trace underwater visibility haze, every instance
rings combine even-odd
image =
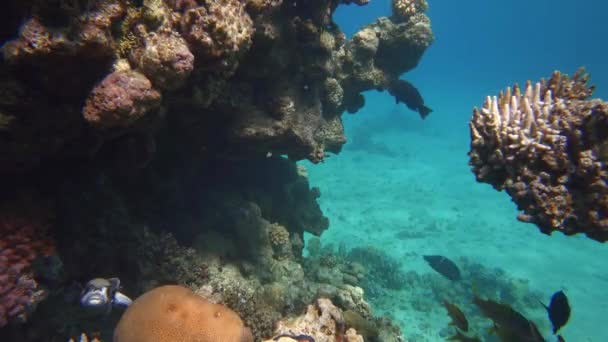
[[[608,101],[608,72],[605,15],[608,5],[599,1],[304,0],[6,0],[0,28],[0,341],[229,342],[269,341],[332,342],[538,341],[608,342],[605,319],[608,315],[608,246]]]

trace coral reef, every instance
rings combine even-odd
[[[498,96],[488,97],[482,109],[475,109],[470,123],[471,139],[470,163],[478,181],[488,183],[498,190],[506,190],[522,212],[518,217],[521,221],[535,223],[544,234],[559,231],[567,235],[582,233],[593,239],[600,241],[608,241],[608,169],[605,148],[608,137],[605,132],[608,125],[608,104],[597,99],[589,99],[594,89],[587,85],[589,76],[581,69],[571,78],[556,71],[550,79],[533,84],[528,82],[522,92],[517,84]]]
[[[249,0],[128,0],[70,1],[56,0],[8,1],[0,33],[4,40],[0,67],[0,185],[5,190],[0,202],[14,199],[10,194],[31,185],[40,192],[35,199],[51,203],[53,218],[47,227],[56,247],[56,260],[41,262],[23,254],[46,255],[38,241],[46,242],[46,223],[39,225],[35,214],[26,218],[37,234],[16,227],[9,216],[2,216],[3,237],[0,266],[11,275],[2,279],[2,324],[28,318],[24,324],[8,324],[0,330],[0,340],[34,341],[44,339],[65,340],[86,334],[107,341],[120,312],[112,312],[104,321],[88,316],[78,305],[71,285],[99,277],[119,277],[127,294],[134,296],[155,287],[170,284],[186,285],[210,300],[230,307],[242,317],[258,341],[271,336],[276,320],[299,314],[319,297],[331,299],[340,310],[349,310],[366,320],[375,320],[358,284],[365,276],[364,266],[352,264],[325,278],[308,277],[315,263],[304,271],[304,232],[319,236],[330,226],[317,201],[322,192],[309,184],[305,168],[297,165],[296,160],[323,161],[327,152],[338,153],[346,140],[340,117],[345,110],[355,112],[363,103],[362,92],[372,89],[382,90],[416,65],[433,38],[428,18],[421,12],[408,18],[382,18],[348,41],[331,18],[338,4],[366,4],[367,0]],[[29,205],[17,202],[16,214]],[[34,243],[36,248],[15,248]]]
[[[41,206],[30,201],[24,202],[17,201],[17,203],[3,204],[0,208],[0,328],[11,322],[25,322],[30,314],[34,311],[38,303],[46,297],[46,291],[39,287],[35,279],[35,273],[32,266],[36,259],[42,257],[49,257],[54,254],[54,244],[46,237],[49,215]]]
[[[225,306],[208,302],[187,288],[173,285],[169,285],[156,288],[138,297],[122,316],[114,332],[114,342],[123,342],[154,341],[162,342],[179,341],[190,341],[211,342],[215,341],[238,342],[253,342],[251,332],[246,328],[238,315]]]
[[[245,158],[273,153],[318,162],[323,159],[326,151],[338,153],[345,141],[340,115],[345,109],[353,113],[364,104],[361,92],[371,89],[385,89],[403,73],[415,67],[433,37],[423,2],[407,5],[406,12],[417,12],[405,18],[383,18],[365,28],[349,42],[330,18],[339,1],[327,0],[295,6],[293,1],[201,1],[149,0],[138,2],[119,0],[100,0],[92,3],[36,0],[27,4],[15,5],[27,19],[21,28],[13,27],[16,37],[2,46],[4,59],[0,67],[0,81],[5,89],[0,104],[2,130],[8,132],[0,142],[5,167],[1,172],[14,175],[24,170],[32,170],[49,161],[71,158],[84,159],[97,156],[101,147],[142,131],[154,142],[158,140],[157,125],[133,125],[145,117],[155,122],[167,122],[162,128],[182,136],[180,144],[218,156]],[[363,5],[368,1],[342,1]]]
[[[346,285],[359,286],[364,289],[367,297],[372,299],[381,294],[384,289],[400,290],[405,286],[406,275],[402,270],[399,262],[382,251],[372,247],[366,246],[354,247],[347,251],[343,244],[336,250],[334,245],[330,244],[322,246],[318,239],[310,239],[307,246],[310,256],[305,263],[305,269],[309,275],[321,281],[340,286]]]

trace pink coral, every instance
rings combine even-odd
[[[145,76],[138,72],[127,70],[129,71],[116,71],[110,74],[99,84],[95,87],[87,99],[83,111],[84,118],[91,124],[99,128],[125,127],[129,126],[142,117],[150,111],[160,106],[161,94],[153,88],[151,82]]]
[[[52,242],[44,238],[45,225],[43,224],[45,215],[36,209],[25,212],[19,207],[17,211],[12,208],[4,208],[0,212],[0,328],[12,321],[24,321],[35,304],[41,299],[37,284],[30,269],[31,262],[37,257],[44,255],[48,256],[54,254],[54,246]]]

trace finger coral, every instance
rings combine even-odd
[[[506,190],[523,213],[517,217],[522,221],[536,224],[541,231],[548,234],[556,230],[568,235],[584,233],[591,238],[600,241],[608,241],[608,169],[604,146],[608,140],[608,103],[595,99],[589,99],[594,88],[588,85],[589,76],[581,69],[571,78],[556,71],[550,79],[533,84],[528,82],[523,91],[516,85],[497,96],[487,98],[482,109],[475,108],[470,122],[471,138],[470,163],[478,181],[488,183],[498,190]]]
[[[223,341],[228,342],[253,342],[251,333],[237,314],[225,306],[211,303],[184,287],[180,286],[169,285],[156,288],[145,293],[134,301],[121,318],[114,332],[114,342],[186,342],[190,341],[207,342]]]

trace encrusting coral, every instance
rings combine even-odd
[[[223,305],[211,303],[184,287],[172,285],[159,287],[145,293],[134,301],[121,318],[114,332],[114,342],[188,342],[192,341],[205,342],[223,341],[228,342],[253,342],[253,337],[238,315]]]
[[[560,231],[567,235],[582,233],[597,241],[608,241],[608,161],[603,149],[608,138],[608,104],[598,99],[589,99],[594,89],[588,85],[589,76],[581,69],[571,78],[556,71],[551,78],[534,84],[528,82],[522,91],[517,84],[498,96],[488,97],[482,109],[475,109],[470,123],[471,139],[470,163],[478,181],[488,183],[498,190],[506,190],[523,213],[518,216],[521,221],[534,223],[545,233]]]

